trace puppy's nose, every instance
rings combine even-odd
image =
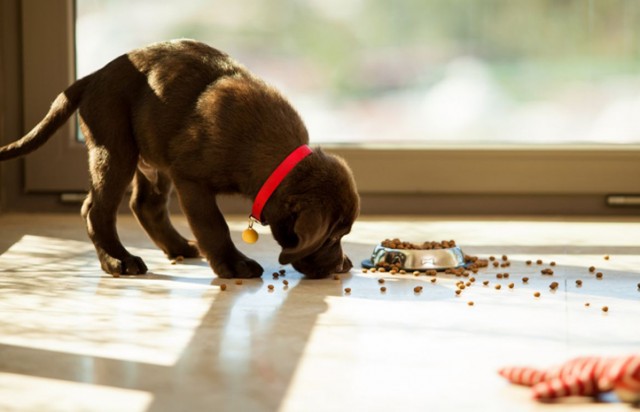
[[[349,271],[353,266],[353,265],[350,259],[346,256],[344,256],[343,259],[342,263],[340,264],[336,270],[339,273],[344,273]]]

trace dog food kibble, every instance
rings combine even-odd
[[[398,272],[401,274],[406,274],[407,273],[406,270],[403,269]]]
[[[274,290],[274,285],[270,284],[267,286],[270,291]]]
[[[240,279],[237,279],[235,282],[236,285],[242,285],[243,283],[244,282]]]
[[[429,269],[431,270],[427,270],[426,273],[427,276],[437,276],[437,271],[433,269]]]
[[[431,283],[436,283],[437,279],[438,278],[432,278],[430,279]]]
[[[344,289],[344,292],[348,294],[351,293],[351,288],[348,287]]]
[[[458,290],[455,290],[455,294],[459,296],[462,292],[460,289],[456,289]]]
[[[534,292],[534,297],[536,297],[536,298],[540,297],[540,292]]]
[[[289,282],[287,280],[283,280],[283,285],[288,286]]]
[[[508,286],[510,289],[513,289],[515,285],[513,284],[515,283],[509,283]]]
[[[610,256],[609,255],[605,255],[604,258],[605,260],[609,260],[610,258]]]
[[[286,274],[286,270],[284,269],[280,269],[279,271],[280,275],[284,276]]]
[[[638,290],[640,290],[640,283],[638,283],[637,288],[638,286]]]
[[[552,275],[554,274],[553,270],[552,270],[548,268],[546,269],[541,270],[541,273],[544,275]]]
[[[474,304],[474,302],[473,301],[469,301],[468,303],[467,301],[468,306],[473,306]]]
[[[525,265],[531,265],[532,263],[532,261],[531,260],[527,260],[525,263],[527,264]]]
[[[502,273],[498,273],[497,275],[496,273],[496,277],[499,279],[502,279],[503,278],[503,274]]]
[[[608,306],[603,306],[602,309],[603,312],[608,312],[609,310]]]
[[[601,279],[603,278],[603,273],[601,272],[597,272],[596,274],[596,278]]]
[[[368,273],[368,269],[367,268],[363,268],[365,269],[362,269],[362,273]]]
[[[482,282],[484,286],[486,286],[490,283],[488,282],[490,281],[486,280]]]
[[[470,277],[469,280],[469,282],[474,283],[476,280],[476,278],[474,277]]]
[[[464,290],[466,288],[465,284],[461,284],[457,287],[461,290]]]
[[[414,287],[414,292],[416,293],[420,293],[422,291],[423,287],[421,286],[418,286]]]
[[[335,280],[340,280],[340,276],[338,275],[334,275],[333,278]]]
[[[380,291],[382,292],[386,292],[387,288],[385,286],[381,286],[383,287],[380,287]]]
[[[222,284],[219,286],[221,291],[225,291],[227,289],[227,285],[223,283],[224,284]]]
[[[494,267],[499,267],[499,265],[500,265],[498,261],[494,261],[493,264]]]
[[[523,277],[522,279],[523,283],[528,283],[529,279],[528,277]]]
[[[536,262],[536,264],[540,265],[544,262],[542,260],[538,259]]]
[[[498,290],[502,289],[501,288],[501,286],[502,285],[499,284],[495,285],[495,289]]]
[[[590,303],[588,302],[586,302],[584,306],[586,307],[590,307]]]
[[[273,279],[277,279],[276,280],[279,278],[280,274],[278,272],[274,272],[272,275]]]
[[[383,273],[387,272],[385,271],[387,270],[383,267],[379,267],[381,268],[378,268],[378,272]]]
[[[558,282],[552,282],[549,286],[551,290],[555,290],[557,289],[559,285]]]
[[[579,279],[574,282],[577,284],[575,285],[579,287],[582,286],[582,282],[583,284],[582,280]]]
[[[398,270],[394,268],[394,270],[393,268],[390,272],[391,275],[394,275],[398,273]]]
[[[595,272],[596,268],[594,266],[590,266],[588,270],[592,273]]]
[[[502,255],[502,259],[503,261],[507,261],[508,259],[509,258],[505,255]]]
[[[415,276],[419,276],[420,274],[420,272],[418,271],[414,271],[413,274]]]
[[[384,248],[397,249],[422,250],[443,249],[456,247],[456,243],[453,239],[448,241],[444,240],[440,242],[428,241],[418,244],[409,242],[405,242],[396,238],[394,239],[387,239],[380,243]]]
[[[384,278],[380,278],[379,280],[378,278],[378,282],[379,284],[383,284],[385,283],[385,279]]]

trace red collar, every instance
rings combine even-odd
[[[254,201],[250,218],[254,219],[262,224],[267,224],[262,219],[262,211],[270,197],[290,171],[303,159],[312,153],[312,150],[306,145],[302,145],[289,154],[278,166],[266,180],[259,191]]]

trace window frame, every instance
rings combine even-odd
[[[379,210],[375,203],[388,204],[388,199],[420,196],[427,198],[454,196],[458,199],[468,198],[480,203],[485,196],[529,197],[533,200],[547,196],[563,196],[556,213],[564,213],[561,205],[574,199],[578,203],[587,196],[604,200],[608,195],[617,194],[631,195],[640,194],[640,145],[544,146],[535,145],[509,146],[483,145],[474,144],[461,147],[430,147],[418,146],[404,147],[353,145],[322,145],[325,150],[343,157],[352,169],[360,192],[363,197],[363,209]],[[24,130],[28,131],[39,121],[55,96],[70,84],[75,75],[74,0],[31,0],[22,4]],[[75,139],[76,122],[72,120],[46,146],[28,157],[25,170],[25,190],[30,193],[55,192],[76,192],[86,190],[88,177],[85,148]],[[416,209],[396,205],[395,213]],[[443,202],[441,213],[447,213],[447,202]],[[60,178],[52,182],[51,177],[56,175]],[[470,211],[474,210],[474,204],[469,204]],[[608,213],[605,206],[600,212]],[[510,212],[518,215],[518,209]]]

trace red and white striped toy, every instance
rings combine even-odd
[[[594,397],[601,393],[614,391],[621,401],[635,403],[640,402],[640,355],[630,355],[630,356],[610,358],[598,357],[581,357],[573,359],[561,365],[544,370],[528,367],[508,367],[500,369],[498,373],[513,383],[532,387],[533,397],[539,400],[548,400],[570,396],[590,396]]]

